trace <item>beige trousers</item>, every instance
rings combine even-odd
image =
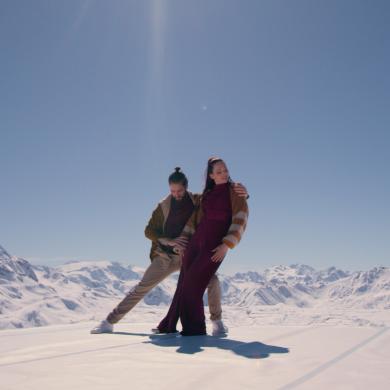
[[[119,321],[150,291],[157,285],[171,274],[174,272],[179,271],[181,267],[181,260],[179,256],[172,254],[161,253],[159,256],[155,257],[150,265],[145,272],[141,281],[134,287],[130,291],[125,297],[113,310],[107,317],[107,321],[113,324]],[[220,284],[217,276],[214,274],[208,286],[208,301],[211,320],[220,320],[222,312],[221,303],[221,295]]]

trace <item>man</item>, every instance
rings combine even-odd
[[[188,191],[188,180],[184,173],[180,171],[180,168],[176,168],[174,173],[170,175],[168,180],[170,189],[170,194],[160,202],[154,211],[145,230],[145,236],[152,241],[152,245],[150,255],[151,263],[140,281],[98,326],[91,330],[93,334],[113,332],[113,325],[119,321],[152,289],[172,273],[181,270],[181,255],[175,251],[175,246],[178,242],[178,238],[191,215],[199,204],[200,195]],[[215,274],[208,286],[208,300],[213,336],[227,334],[227,330],[222,321],[221,292],[218,278]],[[247,191],[242,185],[236,184],[234,188],[240,196],[247,197]]]

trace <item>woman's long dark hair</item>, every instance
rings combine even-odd
[[[211,173],[213,173],[214,165],[219,162],[224,162],[221,158],[217,157],[210,157],[208,161],[206,170],[205,175],[205,186],[203,191],[203,195],[207,193],[209,191],[215,186],[215,182],[210,176]],[[232,181],[231,178],[229,177],[228,181],[231,185]]]

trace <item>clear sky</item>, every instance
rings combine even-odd
[[[56,265],[68,260],[112,260],[147,267],[150,242],[143,236],[144,228],[156,203],[168,193],[167,177],[177,165],[189,176],[191,191],[201,191],[207,158],[214,154],[225,158],[233,179],[245,183],[250,193],[250,216],[247,231],[240,245],[229,254],[220,271],[224,273],[260,269],[277,264],[305,263],[320,269],[332,265],[351,270],[366,269],[376,265],[390,265],[390,23],[390,1],[333,0],[319,1],[236,0],[106,1],[0,0],[0,244],[11,253],[39,264]]]

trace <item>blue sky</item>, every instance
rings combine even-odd
[[[256,270],[279,264],[303,263],[322,268],[333,265],[352,270],[390,264],[390,173],[390,52],[389,1],[304,1],[216,0],[128,1],[0,1],[0,143],[1,203],[0,244],[13,254],[40,264],[54,265],[73,259],[108,259],[146,267],[148,263],[149,243],[142,233],[155,205],[168,191],[167,176],[179,165],[189,177],[191,191],[201,191],[207,158],[213,154],[224,158],[234,179],[245,183],[250,193],[250,218],[247,231],[240,245],[225,259],[221,272]]]

